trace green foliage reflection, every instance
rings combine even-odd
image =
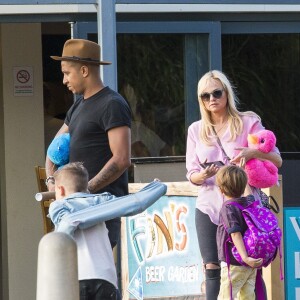
[[[142,121],[145,126],[156,133],[168,146],[159,155],[185,155],[185,129],[184,96],[183,51],[183,36],[179,35],[160,34],[155,35],[143,34],[120,34],[117,36],[118,66],[118,83],[120,93],[127,99],[131,106],[135,120]]]
[[[300,152],[300,141],[298,129],[300,121],[300,116],[299,112],[300,106],[299,96],[300,90],[300,86],[299,82],[300,78],[300,43],[299,34],[256,34],[254,35],[226,35],[222,36],[222,42],[223,70],[229,77],[236,86],[241,103],[241,110],[253,110],[261,116],[263,123],[266,128],[274,131],[277,137],[277,144],[281,152]]]

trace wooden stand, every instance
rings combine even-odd
[[[126,222],[125,218],[121,218],[122,222],[121,231],[121,269],[122,295],[122,299],[125,300],[133,299],[127,290],[129,282],[129,276],[128,255],[126,251],[127,246]],[[168,187],[167,191],[166,196],[197,196],[198,192],[197,191],[197,186],[193,186],[190,182],[186,181],[180,182],[164,182]],[[172,300],[174,299],[179,300],[183,299],[190,300],[199,300],[204,299],[204,295],[202,296],[193,296],[175,297],[171,297],[163,296],[159,299],[167,299]],[[149,183],[129,183],[129,193],[135,193],[142,189],[142,188]],[[145,299],[151,300],[154,298],[146,298]]]
[[[280,280],[280,259],[278,254],[276,258],[267,268],[263,268],[263,276],[265,283],[267,291],[268,300],[285,300],[284,284],[284,280]],[[278,204],[281,211],[276,215],[278,219],[280,227],[283,233],[283,206],[282,183],[282,178],[280,175],[279,180],[280,186],[275,186],[271,188],[265,189],[263,190],[266,194],[274,197]],[[281,250],[282,256],[281,264],[282,266],[282,274],[284,271],[284,249],[283,245],[284,237],[282,236]]]
[[[263,268],[263,276],[267,290],[268,300],[283,300],[285,296],[284,285],[284,281],[280,279],[280,260],[279,253],[277,257],[267,268]],[[122,251],[121,265],[122,271],[122,300],[127,300],[131,298],[127,290],[129,280],[128,261],[127,253],[124,253],[124,249],[127,249],[127,243],[125,223],[125,219],[122,217],[122,222],[121,239],[122,243],[121,247]],[[187,181],[185,182],[165,182],[168,186],[167,196],[179,195],[188,196],[197,196],[197,187],[192,185]],[[283,233],[283,207],[282,184],[282,178],[280,175],[279,180],[280,185],[263,190],[266,194],[274,197],[279,206],[280,210],[279,214],[276,215]],[[133,183],[129,185],[129,193],[135,193],[144,187],[147,183]],[[283,242],[284,238],[282,237],[281,252],[283,256],[284,251]],[[281,264],[282,266],[282,273],[284,270],[284,257],[282,256]],[[167,299],[172,299],[167,297],[161,297]],[[187,300],[191,298],[183,298]],[[203,298],[199,297],[197,300]],[[176,299],[181,299],[176,297],[175,297]]]

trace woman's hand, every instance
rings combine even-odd
[[[257,150],[256,149],[252,149],[247,147],[238,147],[234,149],[240,151],[239,154],[232,159],[231,160],[230,162],[234,164],[239,164],[242,157],[243,159],[244,157],[245,163],[249,160],[256,157]]]
[[[263,161],[268,160],[272,162],[277,168],[280,168],[282,164],[282,159],[280,155],[276,152],[272,152],[266,153],[260,151],[256,149],[252,149],[247,147],[238,147],[234,149],[241,151],[238,155],[233,158],[230,162],[234,164],[239,164],[241,158],[245,158],[245,163],[251,159],[255,158]]]
[[[220,167],[217,166],[213,164],[209,166],[208,166],[204,169],[203,169],[198,173],[193,173],[190,178],[191,182],[195,184],[199,185],[203,184],[205,180],[215,175],[218,171]]]
[[[202,173],[205,179],[207,179],[214,176],[218,171],[219,169],[220,168],[216,165],[213,164],[207,167],[199,173]]]

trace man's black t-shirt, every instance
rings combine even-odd
[[[78,98],[68,112],[65,121],[69,128],[69,132],[71,137],[70,142],[70,162],[81,161],[88,170],[90,180],[94,177],[102,168],[112,156],[109,145],[108,138],[108,130],[116,127],[125,126],[131,127],[131,112],[128,104],[124,98],[116,92],[106,87],[88,99]],[[120,177],[108,186],[96,193],[100,193],[105,191],[117,196],[122,196],[128,194],[128,176],[126,171]]]

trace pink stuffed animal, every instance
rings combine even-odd
[[[257,159],[252,159],[246,162],[245,168],[248,178],[248,183],[252,186],[259,188],[265,188],[270,187],[276,184],[278,180],[278,169],[272,162],[268,161],[264,161]],[[248,135],[248,147],[250,148],[257,149],[265,153],[271,152],[276,144],[276,138],[273,132],[269,130],[262,130],[256,133]]]

